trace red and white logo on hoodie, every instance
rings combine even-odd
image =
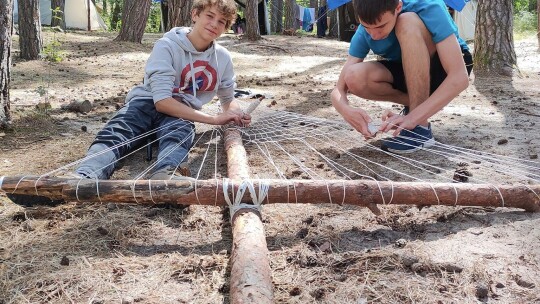
[[[191,70],[191,65],[187,64],[183,69],[180,76],[180,81],[179,88],[176,88],[172,91],[175,93],[182,92],[194,95],[193,94],[194,90],[194,87],[196,91],[214,91],[216,86],[217,80],[217,75],[216,70],[212,67],[208,61],[196,60],[193,64],[194,70]],[[195,80],[195,84],[193,84],[193,73]]]

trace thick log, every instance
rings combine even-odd
[[[88,100],[75,100],[70,103],[61,107],[63,110],[80,113],[87,113],[91,111],[93,106],[92,107],[92,103]]]
[[[233,238],[233,244],[231,257],[230,302],[236,304],[252,303],[257,304],[273,303],[273,292],[269,254],[260,213],[252,209],[245,208],[236,211],[231,221]],[[225,149],[227,153],[228,167],[228,177],[239,182],[250,178],[246,152],[242,143],[240,132],[236,129],[229,128],[225,132]]]
[[[506,207],[518,208],[533,212],[540,212],[540,185],[497,185],[485,184],[451,183],[395,182],[356,180],[334,180],[330,181],[312,180],[270,180],[252,180],[255,190],[261,182],[270,185],[265,204],[287,203],[318,204],[332,203],[337,204],[347,204],[367,207],[374,204],[434,205],[461,206]],[[47,177],[13,176],[0,177],[0,190],[9,193],[46,196],[55,199],[63,199],[67,201],[77,201],[77,194],[80,201],[89,202],[110,201],[121,203],[137,203],[152,204],[156,202],[187,204],[216,205],[226,206],[222,184],[223,180],[177,181],[142,180],[112,180],[70,179]],[[238,190],[240,182],[230,183],[231,188],[229,192]],[[246,191],[242,201],[251,202],[250,194]]]

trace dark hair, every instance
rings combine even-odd
[[[394,11],[398,5],[400,0],[353,0],[353,4],[356,16],[358,19],[367,24],[374,24],[380,21],[381,17],[384,13],[388,11],[394,14]]]

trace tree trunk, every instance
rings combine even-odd
[[[539,53],[540,51],[540,1],[537,1],[537,32],[538,48]]]
[[[57,26],[64,30],[66,29],[65,18],[64,12],[65,10],[65,0],[52,0],[51,3],[52,16],[51,19],[51,27],[57,27]]]
[[[260,31],[259,27],[258,6],[258,0],[246,0],[246,17],[245,15],[246,22],[246,30],[245,37],[250,40],[257,40],[261,39]]]
[[[334,10],[328,11],[328,16],[330,17],[329,32],[329,37],[337,38],[339,33],[338,21],[337,12],[339,10],[335,9]]]
[[[293,0],[285,0],[285,14],[284,29],[282,30],[294,30],[294,9],[295,1]]]
[[[13,0],[0,0],[0,7],[5,8],[0,11],[0,129],[6,127],[10,119],[10,99],[9,94],[11,59],[11,36],[13,24],[12,18],[13,16]]]
[[[283,29],[283,0],[272,0],[272,12],[271,19],[274,27],[272,31],[276,33],[281,33]]]
[[[118,23],[120,19],[121,9],[120,4],[115,2],[113,6],[111,19],[110,24],[111,29],[116,30],[117,30],[118,26]]]
[[[511,76],[517,61],[513,43],[513,11],[512,0],[479,0],[476,17],[474,64],[475,75],[480,77],[492,74]]]
[[[167,31],[174,27],[185,26],[190,26],[192,22],[191,17],[191,11],[193,0],[168,0],[168,22],[166,30]]]
[[[41,27],[39,5],[39,0],[20,0],[18,3],[18,16],[20,43],[20,57],[23,59],[32,60],[39,59],[39,55],[42,49]]]
[[[126,0],[124,3],[124,7],[122,17],[122,22],[120,31],[119,35],[115,39],[115,41],[128,41],[132,42],[141,43],[144,32],[149,15],[151,5],[151,1],[145,0]]]
[[[277,5],[276,0],[272,0],[271,4],[270,2],[271,7],[270,10],[270,29],[271,33],[276,33],[277,25],[278,21],[277,16],[277,12],[278,8]]]
[[[107,12],[107,0],[103,0],[102,3],[103,12],[106,16]]]

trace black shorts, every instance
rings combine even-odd
[[[407,89],[403,67],[401,61],[395,61],[381,60],[377,62],[382,64],[390,71],[392,75],[394,80],[392,84],[393,88],[403,92],[407,94]],[[430,70],[430,95],[436,90],[445,79],[447,75],[440,61],[439,57],[436,52],[431,59]],[[469,76],[473,67],[473,61],[472,56],[468,50],[462,51],[463,55],[463,59]]]

